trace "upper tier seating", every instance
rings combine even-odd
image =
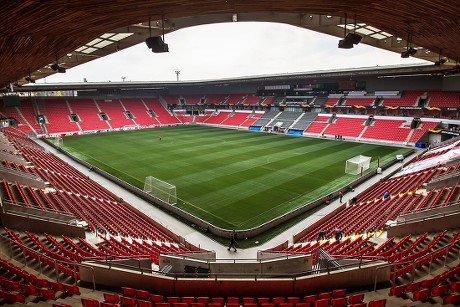
[[[383,105],[386,106],[415,106],[418,98],[419,97],[425,93],[424,91],[404,91],[401,97],[399,98],[383,98]]]
[[[435,91],[431,91],[428,93],[429,99],[429,106],[436,107],[451,107],[458,108],[460,105],[460,92],[449,92]]]
[[[353,105],[370,106],[372,105],[375,99],[375,97],[346,97],[346,99],[343,105]]]
[[[228,95],[222,94],[224,95],[211,94],[209,94],[205,96],[206,99],[205,104],[210,105],[218,105],[225,101],[227,99]]]
[[[242,103],[244,105],[257,105],[259,103],[260,99],[261,98],[255,95],[251,94],[252,95],[247,95],[244,99]]]

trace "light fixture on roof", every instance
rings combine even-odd
[[[31,83],[35,83],[35,80],[32,78],[30,70],[29,71],[29,75],[24,79],[27,81]]]
[[[438,60],[434,62],[434,65],[437,66],[441,65],[447,62],[446,58],[442,57],[442,50],[439,51],[439,56]]]
[[[355,45],[359,44],[362,38],[362,36],[358,34],[354,33],[346,33],[347,29],[347,14],[345,14],[345,16],[344,39],[339,40],[338,47],[338,48],[345,49],[350,49],[354,47],[354,45]],[[356,16],[355,18],[355,22],[354,31],[356,30]]]
[[[151,21],[149,17],[149,29],[150,37],[145,40],[147,46],[152,52],[156,53],[160,53],[169,52],[169,46],[164,41],[164,31],[165,33],[164,26],[164,17],[162,17],[163,38],[159,36],[153,37],[152,38],[151,27]]]
[[[401,52],[401,58],[409,58],[411,56],[415,55],[417,53],[417,49],[413,48],[414,47],[410,47],[405,51]]]
[[[53,64],[49,67],[53,70],[58,72],[59,73],[65,73],[66,71],[66,69],[65,68],[61,66],[56,63]]]
[[[444,58],[440,58],[439,60],[434,63],[434,65],[438,66],[443,64],[446,63],[447,60]]]
[[[416,54],[418,50],[415,48],[414,48],[411,46],[412,42],[412,33],[408,33],[408,36],[406,50],[402,52],[401,53],[401,58],[408,58]]]

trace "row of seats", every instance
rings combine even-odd
[[[346,289],[337,289],[330,292],[325,292],[317,294],[307,295],[303,297],[275,297],[271,298],[267,297],[193,297],[189,296],[185,297],[179,297],[173,296],[165,297],[161,295],[152,294],[147,291],[126,287],[121,288],[122,295],[115,293],[103,292],[104,301],[100,303],[97,299],[82,298],[83,306],[120,306],[171,307],[252,307],[328,307],[355,306],[353,307],[370,306],[376,307],[386,305],[386,299],[372,300],[367,303],[364,302],[364,294],[360,294],[346,295]]]
[[[23,270],[4,259],[0,259],[0,302],[12,304],[17,302],[24,303],[27,301],[40,301],[53,300],[58,296],[62,297],[80,294],[79,286],[66,284],[58,282],[50,281],[46,279],[37,278],[35,275]]]
[[[404,297],[411,292],[414,301],[418,301],[425,302],[434,297],[439,297],[443,299],[443,304],[454,304],[456,305],[460,303],[460,265],[451,268],[445,272],[434,277],[417,282],[413,282],[400,285],[396,285],[390,288],[389,295],[391,296]]]

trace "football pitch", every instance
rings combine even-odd
[[[393,147],[322,139],[317,139],[199,126],[177,126],[131,131],[82,135],[64,138],[63,149],[84,160],[143,190],[145,177],[152,176],[176,186],[178,199],[176,206],[216,226],[229,229],[246,229],[258,226],[272,219],[347,185],[358,177],[344,173],[346,159],[359,155],[372,156],[371,170],[377,168],[377,159],[382,164],[394,159],[396,155],[404,153],[408,149]]]

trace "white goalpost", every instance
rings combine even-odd
[[[177,203],[176,186],[170,184],[152,176],[146,176],[144,186],[144,191],[157,198],[172,205],[174,205]]]
[[[368,169],[369,169],[370,165],[371,157],[363,156],[364,155],[359,155],[347,160],[346,159],[345,173],[355,175],[361,174]]]
[[[63,140],[61,136],[58,136],[54,138],[53,143],[55,146],[61,148],[63,145]]]

